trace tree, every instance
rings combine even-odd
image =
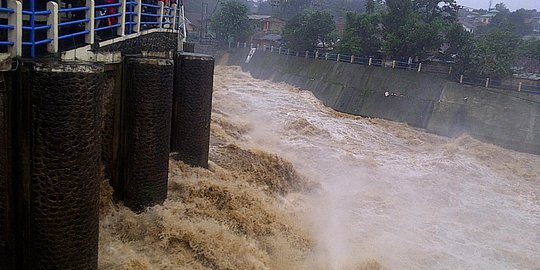
[[[375,55],[380,51],[382,44],[382,36],[378,33],[380,33],[379,23],[381,19],[378,14],[366,14],[368,13],[361,14],[349,12],[345,16],[345,27],[343,37],[340,44],[339,49],[341,53],[361,55]]]
[[[248,17],[248,7],[238,2],[230,1],[222,4],[221,7],[212,18],[211,26],[221,40],[228,41],[234,40],[235,41],[245,41],[253,29]]]
[[[465,47],[469,43],[472,38],[472,34],[466,31],[463,26],[459,23],[454,23],[449,26],[445,36],[445,41],[449,48],[446,51],[447,59],[462,52]]]
[[[315,49],[321,44],[324,48],[331,43],[331,34],[335,29],[335,24],[332,15],[326,12],[321,12],[317,11],[315,12],[302,12],[293,17],[286,25],[283,30],[283,38],[289,47],[295,50],[302,51]]]
[[[496,10],[500,12],[506,13],[510,13],[510,12],[506,5],[502,2],[495,5],[495,10]]]
[[[535,59],[539,61],[540,61],[540,40],[536,40],[532,39],[530,40],[523,40],[520,44],[519,48],[520,56],[523,57]]]
[[[489,25],[481,27],[478,29],[480,33],[485,33],[495,28],[504,28],[511,29],[512,32],[521,37],[531,34],[533,32],[535,25],[533,24],[531,19],[537,16],[536,14],[536,10],[531,10],[521,9],[511,12],[504,6],[500,6],[496,8],[499,12],[493,19]]]
[[[384,33],[384,38],[383,47],[386,54],[393,56],[425,56],[428,52],[438,51],[445,41],[445,36],[451,25],[457,23],[457,15],[459,8],[455,0],[386,0],[387,12],[383,17]]]
[[[457,20],[459,8],[455,0],[415,0],[413,2],[415,10],[420,14],[423,21],[427,23],[430,23],[437,19],[443,18],[449,22],[453,22]]]
[[[476,77],[498,79],[503,78],[511,74],[511,67],[515,60],[516,56],[515,48],[518,42],[518,37],[508,29],[500,28],[495,28],[484,34],[471,40],[462,49],[459,55],[457,65],[459,71],[463,74]]]

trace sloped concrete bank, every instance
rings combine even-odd
[[[249,71],[255,78],[288,83],[297,87],[309,90],[326,105],[338,111],[351,114],[403,122],[436,134],[453,137],[466,133],[481,140],[507,148],[527,153],[540,154],[540,95],[470,86],[448,81],[444,75],[421,73],[411,70],[403,70],[357,65],[346,63],[317,60],[260,51],[256,52],[249,64],[244,63],[250,49],[233,49],[221,56],[221,64],[241,66],[244,71]]]

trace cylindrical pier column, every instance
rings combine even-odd
[[[189,53],[180,53],[176,55],[173,115],[173,119],[171,139],[171,151],[178,153],[178,158],[190,165],[208,168],[208,159],[211,113],[213,80],[214,60],[211,56]]]
[[[171,116],[172,107],[174,66],[172,59],[154,58],[130,58],[126,60],[125,77],[126,83],[124,105],[124,111],[125,131],[121,145],[124,164],[119,182],[120,186],[115,187],[120,200],[124,201],[125,205],[135,211],[142,211],[146,207],[161,203],[165,200],[167,195],[168,167],[170,148]]]
[[[11,88],[7,79],[7,72],[2,72],[0,75],[0,269],[13,269],[12,263],[13,263],[12,257],[8,252],[8,246],[13,242],[12,219],[11,212],[8,208],[12,205],[10,198],[11,181],[12,179],[11,173],[12,165],[10,156],[11,150],[10,138],[9,134],[11,130],[11,123],[10,118],[11,114],[10,97],[8,96],[11,92]]]
[[[24,269],[97,269],[99,217],[99,200],[101,109],[101,92],[103,80],[103,65],[78,62],[66,63],[54,62],[52,63],[35,63],[28,66],[23,78],[23,89],[21,99],[20,123],[18,128],[20,153],[19,165],[22,182],[22,207],[27,214],[22,218],[24,246]]]

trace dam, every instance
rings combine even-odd
[[[90,0],[81,6],[69,7],[54,2],[10,1],[2,9],[5,33],[0,94],[0,269],[483,269],[534,269],[540,267],[540,244],[539,156],[531,154],[538,150],[535,98],[531,93],[512,93],[507,100],[490,90],[472,89],[476,96],[434,76],[393,76],[395,80],[409,81],[402,91],[380,88],[372,76],[383,78],[394,71],[364,70],[359,86],[336,77],[326,81],[328,69],[321,69],[301,57],[293,64],[284,58],[255,53],[251,67],[244,63],[248,50],[229,51],[230,66],[214,67],[214,57],[189,52],[192,45],[182,42],[181,7],[142,0],[122,0],[103,5]],[[501,105],[514,117],[501,123],[501,115],[482,104],[482,99]],[[335,75],[354,75],[343,62],[331,68]],[[430,79],[441,88],[429,92]],[[96,9],[109,9],[109,14],[96,13]],[[215,54],[223,63],[227,57]],[[489,117],[477,117],[486,111]]]

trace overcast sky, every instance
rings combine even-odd
[[[522,8],[529,9],[535,9],[540,11],[540,0],[493,0],[493,8],[497,2],[498,3],[502,2],[506,4],[506,5],[510,10],[514,10]],[[457,0],[458,4],[469,7],[475,8],[479,8],[488,9],[490,0]]]

